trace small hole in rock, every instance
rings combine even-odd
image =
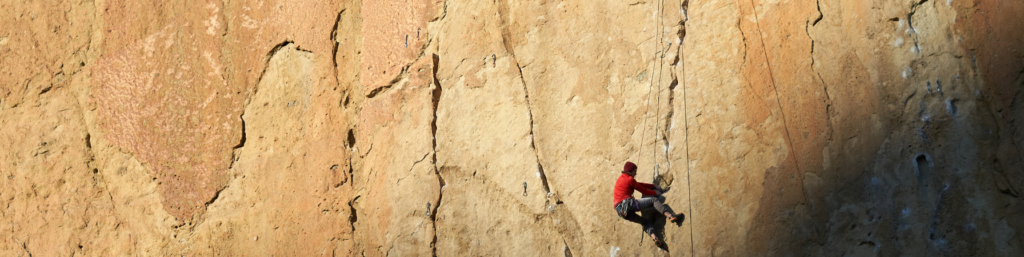
[[[917,155],[914,161],[914,166],[916,170],[918,178],[921,179],[927,178],[931,173],[934,164],[931,158],[927,153],[921,153]]]
[[[352,147],[356,144],[356,138],[355,138],[353,129],[349,129],[348,132],[347,142],[347,147],[351,148]]]
[[[957,114],[958,109],[956,105],[957,101],[956,99],[948,99],[946,102],[947,111],[950,115],[954,116],[958,115]]]

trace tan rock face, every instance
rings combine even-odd
[[[171,214],[180,219],[189,219],[209,201],[225,181],[224,171],[230,163],[231,146],[239,143],[238,107],[227,107],[240,104],[241,98],[228,87],[223,75],[223,66],[220,62],[219,16],[213,12],[205,32],[198,24],[181,27],[174,22],[125,46],[116,46],[122,50],[111,50],[100,59],[94,71],[93,95],[98,106],[97,112],[100,127],[108,132],[105,139],[136,156],[151,169],[160,182],[161,195],[165,195],[164,204]],[[125,32],[112,32],[108,35],[123,39],[132,37],[117,35]],[[175,47],[175,43],[186,45],[197,45],[201,47]],[[205,9],[219,10],[219,6],[212,4]],[[108,18],[117,19],[115,14]]]
[[[629,256],[896,255],[1015,256],[1024,254],[1022,206],[1021,98],[1024,69],[1022,4],[1002,1],[672,1],[597,3],[590,1],[203,1],[156,3],[109,0],[90,2],[0,1],[0,174],[0,255],[236,255],[453,256],[500,255]],[[640,164],[637,180],[668,187],[666,205],[687,217],[681,225],[656,221],[665,248],[655,247],[638,225],[618,218],[612,210],[612,186],[626,160]]]

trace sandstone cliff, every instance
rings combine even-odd
[[[1024,125],[1024,52],[1024,2],[987,0],[842,0],[474,1],[270,1],[1,0],[0,13],[0,256],[132,255],[549,256],[846,256],[1024,256],[1024,169]],[[687,218],[680,226],[658,222],[667,246],[657,249],[636,225],[618,218],[612,209],[611,188],[625,160],[640,164],[639,180],[668,187],[667,205]]]

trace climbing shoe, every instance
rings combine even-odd
[[[676,214],[674,215],[673,215],[669,218],[668,219],[669,222],[681,222],[684,220],[685,216],[684,214]]]
[[[656,235],[652,234],[650,235],[652,239],[657,247],[664,247],[664,242],[657,237]]]

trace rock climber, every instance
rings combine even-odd
[[[662,204],[665,199],[662,194],[665,190],[656,185],[643,183],[638,183],[635,178],[637,167],[633,162],[626,162],[623,171],[615,183],[614,192],[614,201],[616,211],[620,217],[635,223],[641,224],[645,233],[649,234],[659,248],[663,243],[656,235],[654,229],[654,220],[644,218],[635,213],[638,211],[643,211],[653,207],[657,211],[665,215],[666,219],[670,222],[681,221],[683,214],[677,215],[666,209]],[[638,191],[644,196],[639,199],[634,199],[633,196],[634,189]]]

